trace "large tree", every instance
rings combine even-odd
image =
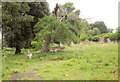
[[[25,28],[26,26],[29,27],[31,21],[33,21],[33,17],[29,15],[26,14],[26,11],[27,13],[30,9],[28,5],[29,4],[17,2],[3,2],[2,5],[2,20],[3,34],[5,38],[5,39],[7,42],[8,46],[13,47],[17,48],[16,49],[15,54],[17,54],[21,53],[21,49],[24,45],[26,36],[24,36]],[[29,38],[28,36],[27,38]],[[25,27],[24,26],[25,24]]]
[[[98,21],[92,24],[91,25],[91,29],[96,28],[98,28],[99,29],[101,33],[107,33],[108,32],[107,27],[103,21]]]
[[[23,3],[17,2],[6,2],[8,3],[3,3],[2,7],[3,7],[2,17],[3,19],[2,18],[3,24],[2,22],[3,28],[3,34],[5,37],[6,42],[7,40],[7,45],[10,47],[15,47],[16,49],[16,50],[15,54],[19,54],[21,52],[21,48],[24,47],[29,47],[31,43],[32,39],[34,36],[34,31],[33,33],[34,25],[38,22],[38,18],[40,18],[44,16],[49,14],[49,12],[48,3],[46,2],[29,2],[31,3],[25,2],[21,2]]]
[[[30,11],[26,13],[29,15],[33,16],[34,18],[32,22],[30,24],[29,29],[26,29],[26,32],[24,33],[29,34],[28,36],[32,38],[26,40],[25,47],[27,48],[31,46],[31,42],[35,36],[35,34],[33,30],[34,30],[34,25],[38,22],[38,18],[41,18],[47,15],[49,15],[49,6],[47,2],[31,2],[27,3],[30,8]],[[27,28],[29,27],[25,27]]]
[[[72,26],[70,29],[71,29],[71,30],[77,37],[75,41],[72,42],[74,43],[79,43],[79,40],[78,39],[80,35],[80,31],[82,27],[80,26],[81,22],[81,18],[79,17],[80,13],[80,10],[78,9],[76,10],[72,2],[68,2],[62,5],[59,5],[59,8],[64,11],[65,11],[67,15],[67,19],[70,23]]]
[[[62,22],[59,21],[61,20],[54,16],[46,16],[43,18],[38,20],[40,21],[35,25],[36,39],[38,42],[41,42],[42,50],[46,52],[49,51],[50,44],[56,41],[58,41],[62,43],[63,44],[68,44],[72,42],[74,35],[72,31],[70,30],[71,26],[71,25],[67,20]]]

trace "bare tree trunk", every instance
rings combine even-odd
[[[49,47],[51,39],[51,38],[50,34],[47,38],[46,36],[46,39],[42,50],[45,52],[49,51]]]
[[[21,49],[22,41],[20,37],[21,37],[21,35],[17,33],[15,33],[15,38],[13,39],[17,42],[15,42],[15,46],[16,50],[15,49],[15,54],[20,54],[21,53]]]

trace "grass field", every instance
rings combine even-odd
[[[33,59],[31,60],[28,59],[26,55],[27,50],[23,49],[22,52],[23,54],[18,55],[14,55],[14,49],[5,49],[3,52],[3,63],[2,61],[3,66],[3,70],[2,79],[5,80],[9,80],[13,79],[22,80],[41,79],[53,80],[117,80],[118,78],[118,44],[93,44],[89,45],[81,45],[66,47],[65,51],[63,52],[52,53],[52,52],[47,53],[33,50],[29,50],[33,53]],[[20,76],[21,74],[21,78]],[[30,76],[31,75],[33,76]]]

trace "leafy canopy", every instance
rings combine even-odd
[[[72,42],[70,41],[72,41],[74,37],[74,33],[70,30],[71,26],[71,25],[67,20],[63,22],[60,22],[60,19],[56,18],[58,17],[52,16],[46,16],[41,19],[39,19],[39,21],[35,26],[35,30],[34,30],[36,33],[36,40],[39,41],[43,41],[41,43],[42,45],[45,41],[45,38],[50,35],[51,37],[51,41],[49,42],[53,43],[54,41],[58,41],[62,43],[63,44],[68,44]]]

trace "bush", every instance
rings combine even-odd
[[[73,43],[76,44],[80,43],[80,38],[76,36],[77,37],[74,37]]]
[[[39,42],[35,41],[32,41],[31,44],[33,48],[40,49],[42,47],[43,43],[42,41],[37,41]]]
[[[84,34],[83,34],[80,36],[80,40],[83,41],[89,38],[88,37],[88,36]]]
[[[117,33],[118,37],[118,41],[120,41],[120,32]]]
[[[97,41],[95,42],[99,41],[99,36],[93,36],[92,39],[92,41]]]
[[[100,34],[100,30],[97,28],[93,28],[93,35],[95,36]]]
[[[88,39],[90,41],[92,41],[92,36],[89,36]]]
[[[37,44],[37,42],[36,41],[32,41],[31,43],[32,47],[34,47],[35,48]]]
[[[103,36],[105,40],[106,39],[110,39],[111,41],[115,41],[119,39],[118,37],[118,33],[108,33]]]

